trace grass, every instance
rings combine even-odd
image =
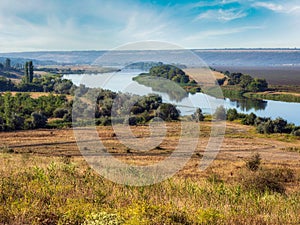
[[[277,92],[275,93],[271,92],[253,93],[248,92],[243,95],[248,98],[261,99],[273,100],[277,101],[292,102],[300,102],[300,95],[295,93],[296,94],[284,93]]]
[[[75,161],[65,162],[65,159],[57,157],[53,158],[30,157],[30,165],[26,164],[26,159],[15,159],[10,155],[0,155],[5,164],[9,163],[8,168],[1,169],[0,194],[0,223],[39,224],[108,224],[107,221],[115,221],[110,224],[241,224],[298,224],[300,209],[300,191],[287,195],[269,191],[259,191],[247,188],[237,182],[224,182],[214,172],[209,178],[200,180],[191,178],[183,179],[179,177],[175,177],[162,183],[144,187],[134,187],[118,185],[104,179],[96,174],[82,161]]]
[[[27,131],[0,133],[2,144],[0,155],[0,224],[300,224],[300,202],[300,173],[299,162],[297,153],[289,152],[284,149],[281,153],[291,157],[286,161],[276,155],[280,148],[296,147],[300,146],[299,140],[295,139],[292,143],[277,140],[278,136],[270,137],[252,134],[252,128],[235,123],[227,123],[227,131],[223,146],[216,160],[206,171],[202,172],[197,169],[203,154],[203,150],[209,138],[210,122],[201,122],[201,131],[200,142],[195,155],[181,171],[174,177],[161,183],[144,187],[134,187],[115,184],[96,174],[86,163],[79,153],[72,133],[72,129]],[[108,151],[123,161],[145,164],[149,164],[161,160],[171,152],[178,143],[179,123],[167,123],[168,134],[164,141],[156,148],[141,156],[134,150],[130,150],[130,154],[126,153],[128,149],[119,142],[112,127],[97,127],[98,133]],[[251,171],[246,167],[249,156],[258,151],[263,151],[262,159],[257,170]],[[131,127],[133,133],[140,138],[150,135],[146,126]],[[243,138],[244,133],[250,138]]]

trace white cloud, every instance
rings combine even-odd
[[[283,6],[278,4],[271,3],[265,2],[257,2],[252,5],[255,7],[261,7],[274,11],[281,11],[283,10]]]
[[[151,8],[142,7],[138,4],[132,5],[123,1],[99,1],[75,2],[65,9],[61,2],[48,1],[30,0],[24,4],[22,0],[17,0],[14,6],[9,0],[1,0],[0,5],[0,52],[39,50],[54,50],[109,49],[128,42],[138,41],[142,40],[167,39],[167,35],[169,35],[176,26],[172,25],[173,22],[167,18],[168,13]],[[91,23],[89,20],[83,22],[79,20],[84,17],[93,18]],[[43,21],[35,21],[41,17]],[[43,12],[37,15],[36,12]],[[32,15],[37,17],[30,18]]]
[[[285,3],[283,4],[279,4],[267,2],[257,2],[252,5],[254,7],[260,7],[265,8],[272,11],[282,13],[291,13],[300,12],[300,4],[298,5],[292,2]]]
[[[224,9],[220,9],[218,10],[209,10],[203,13],[202,13],[195,18],[194,21],[205,20],[218,20],[224,22],[230,21],[242,18],[247,16],[247,14],[244,10],[234,9],[222,10]]]

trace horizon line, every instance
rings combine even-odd
[[[235,47],[229,48],[188,48],[168,49],[120,49],[113,49],[109,50],[101,49],[95,50],[97,49],[75,50],[77,49],[71,50],[46,50],[26,51],[18,51],[4,52],[0,52],[0,54],[6,54],[23,53],[27,53],[56,52],[98,52],[102,51],[106,52],[111,51],[170,51],[187,50],[196,51],[194,50],[207,51],[212,51],[221,50],[219,51],[230,50],[300,50],[300,48],[296,47],[292,48],[287,47],[283,48],[273,48],[269,47],[263,48],[265,47],[253,48],[244,47],[242,48]]]

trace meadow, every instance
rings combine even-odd
[[[299,224],[300,202],[300,157],[299,153],[300,139],[296,137],[284,134],[265,135],[256,133],[253,127],[242,125],[236,122],[228,122],[224,141],[217,159],[204,171],[200,171],[198,167],[209,138],[211,125],[209,121],[203,121],[201,125],[201,133],[197,149],[185,167],[178,172],[175,176],[163,182],[149,186],[137,187],[116,184],[102,177],[93,171],[85,161],[78,150],[72,129],[46,129],[0,133],[1,142],[0,165],[0,224],[6,224]],[[108,151],[120,160],[130,163],[141,164],[150,164],[164,159],[175,149],[179,135],[180,122],[169,122],[167,126],[168,132],[163,142],[156,148],[142,154],[137,151],[131,150],[122,145],[114,134],[112,127],[97,126],[98,134]],[[147,126],[131,126],[132,132],[139,138],[149,135]]]

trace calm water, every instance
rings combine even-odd
[[[217,106],[223,105],[227,108],[236,108],[238,112],[241,112],[249,114],[252,112],[261,117],[270,117],[274,119],[277,117],[281,117],[292,123],[300,126],[300,103],[290,103],[278,101],[264,100],[255,100],[245,99],[241,100],[227,99],[223,100],[212,97],[202,93],[190,94],[179,101],[174,100],[174,97],[170,96],[169,94],[155,91],[153,91],[151,87],[147,87],[132,80],[133,77],[137,76],[140,72],[133,71],[123,72],[124,71],[112,74],[79,75],[75,74],[69,75],[65,75],[64,77],[73,81],[75,85],[84,84],[89,87],[95,88],[99,87],[117,92],[126,92],[139,95],[145,95],[151,93],[156,93],[162,96],[164,102],[169,102],[175,104],[180,111],[182,115],[192,114],[195,110],[195,108],[200,107],[204,113],[212,114]]]

